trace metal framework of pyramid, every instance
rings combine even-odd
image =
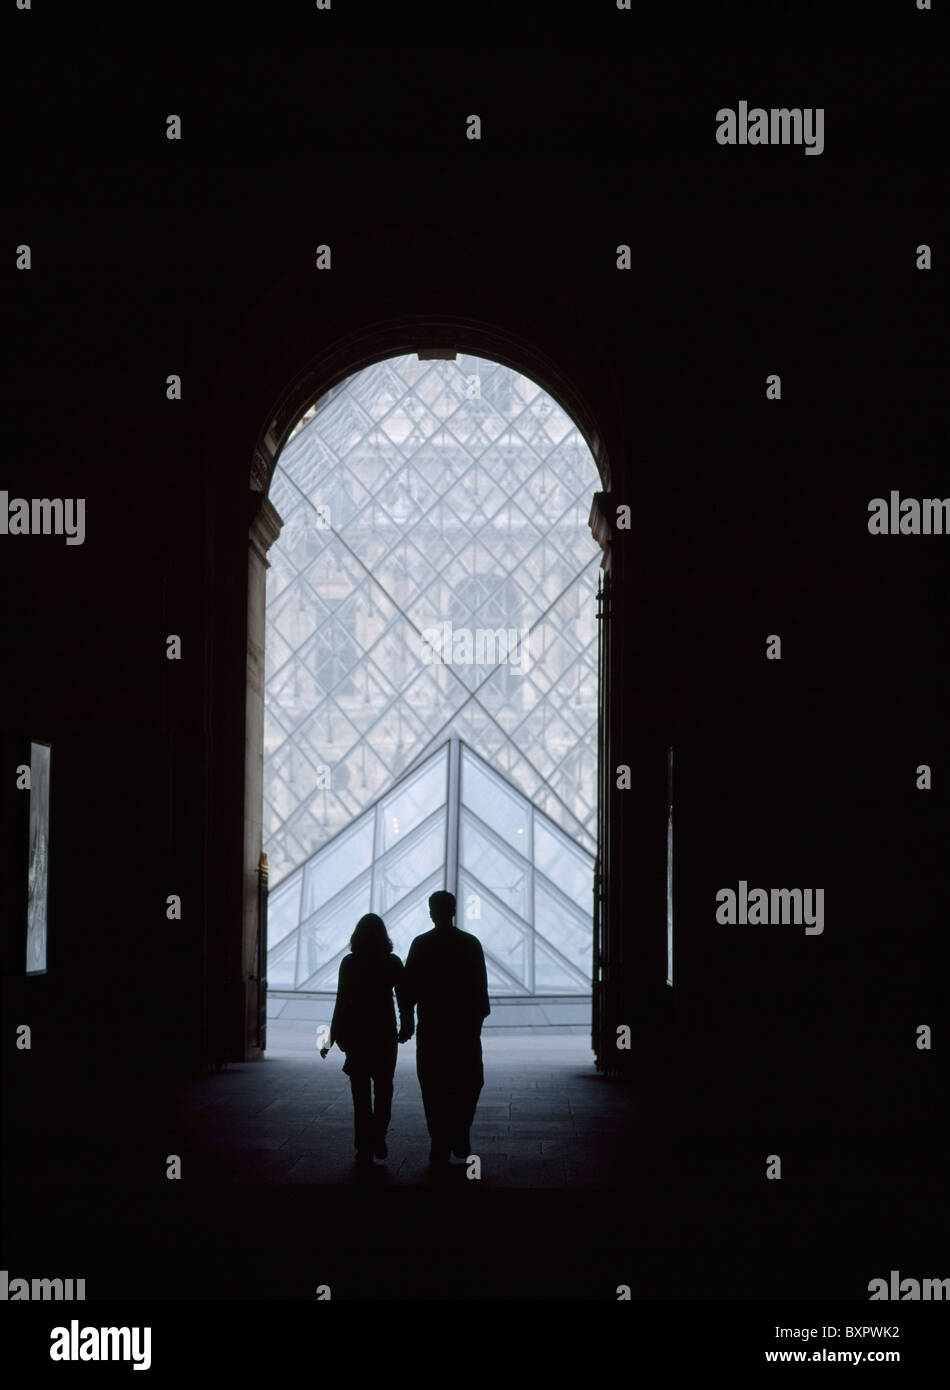
[[[461,741],[452,738],[397,782],[396,786],[277,887],[269,902],[268,985],[274,990],[335,991],[339,964],[359,917],[372,910],[384,918],[396,953],[404,960],[412,938],[431,927],[427,906],[428,894],[446,887],[457,896],[457,925],[479,937],[485,951],[490,993],[497,995],[590,993],[593,859]]]

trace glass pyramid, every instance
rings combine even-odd
[[[265,696],[264,847],[270,861],[273,903],[305,875],[303,866],[362,817],[451,738],[460,739],[551,823],[553,830],[589,856],[595,851],[597,674],[596,587],[601,553],[587,526],[592,494],[601,484],[584,437],[559,405],[537,384],[510,368],[475,356],[430,363],[409,355],[372,365],[339,384],[304,415],[279,456],[269,495],[285,524],[268,557]],[[298,982],[312,981],[330,925],[320,919],[292,970],[290,941],[274,967]],[[356,836],[347,852],[368,876],[381,850]],[[517,912],[516,874],[507,893],[498,894],[497,933]],[[470,858],[485,863],[484,831],[459,826]],[[512,943],[508,973],[523,984],[530,974]],[[538,966],[536,952],[530,969],[557,977],[557,960]],[[395,910],[399,883],[394,879],[387,891]],[[269,942],[279,950],[273,910]],[[498,970],[508,957],[499,947]]]
[[[373,910],[384,918],[396,952],[404,961],[413,937],[431,927],[427,905],[428,894],[447,886],[457,897],[457,924],[480,938],[485,952],[491,995],[589,994],[591,973],[591,903],[594,860],[470,749],[453,739],[442,746],[270,893],[268,983],[271,988],[335,992],[340,961],[359,916]]]

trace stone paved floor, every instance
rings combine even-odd
[[[471,1133],[472,1152],[481,1159],[482,1179],[497,1185],[531,1187],[606,1183],[619,1177],[630,1130],[631,1098],[627,1092],[596,1073],[588,1040],[574,1036],[528,1036],[484,1039],[485,1083]],[[288,1182],[337,1183],[360,1179],[353,1171],[353,1111],[348,1079],[341,1071],[343,1056],[336,1048],[322,1061],[315,1049],[312,1029],[283,1030],[262,1063],[229,1067],[224,1073],[192,1082],[180,1093],[188,1100],[188,1141],[208,1158],[250,1175]],[[415,1066],[415,1040],[399,1048],[385,1180],[399,1184],[429,1180],[429,1141]]]
[[[628,1283],[634,1299],[866,1298],[867,1280],[880,1268],[944,1267],[943,1167],[935,1156],[933,1184],[906,1180],[897,1150],[887,1178],[863,1159],[865,1139],[688,1130],[636,1081],[625,1086],[596,1072],[586,1037],[539,1035],[484,1038],[486,1082],[470,1137],[483,1169],[476,1182],[457,1161],[448,1172],[432,1171],[412,1043],[400,1048],[388,1161],[361,1172],[353,1163],[351,1099],[339,1052],[321,1061],[309,1026],[286,1031],[265,1059],[174,1083],[60,1085],[55,1070],[5,1096],[2,1267],[32,1275],[85,1277],[89,1298],[313,1300],[315,1285],[327,1282],[341,1300],[603,1300]],[[762,1159],[778,1143],[788,1162],[782,1183],[764,1181]],[[180,1180],[165,1176],[171,1154],[181,1159]]]

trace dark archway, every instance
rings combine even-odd
[[[337,340],[315,356],[291,378],[275,400],[254,443],[249,476],[248,641],[246,682],[243,900],[241,958],[245,1059],[261,1056],[265,1033],[261,980],[265,977],[264,935],[261,930],[263,865],[261,812],[262,798],[265,577],[267,550],[279,534],[280,520],[266,496],[282,445],[304,412],[342,381],[366,366],[406,352],[438,357],[456,353],[489,358],[531,377],[560,404],[582,433],[597,466],[605,490],[596,494],[589,524],[605,552],[604,567],[609,573],[609,534],[603,502],[611,471],[607,443],[584,393],[549,355],[524,336],[497,325],[443,313],[378,320]],[[594,968],[595,1026],[598,1013],[598,971]],[[604,928],[595,910],[595,941]],[[608,667],[606,651],[601,659],[601,682]],[[601,849],[599,883],[603,877],[603,853]],[[606,723],[601,719],[601,744]]]
[[[486,358],[434,350],[387,358],[348,377],[301,416],[277,462],[269,499],[285,520],[267,581],[264,789],[264,846],[270,862],[268,991],[324,994],[335,987],[337,963],[324,955],[344,947],[352,912],[382,911],[399,955],[433,885],[461,895],[462,915],[485,947],[491,993],[506,1005],[485,1026],[567,1026],[590,1033],[592,891],[597,809],[598,593],[603,553],[588,529],[592,498],[600,486],[596,465],[576,423],[533,378]],[[425,823],[387,843],[372,803],[387,804],[453,738],[445,812],[430,782]],[[440,676],[433,682],[423,630],[441,617],[481,631],[482,655],[439,654]],[[519,653],[496,647],[497,624],[513,625],[533,651],[529,681]],[[341,843],[363,845],[368,830],[375,847],[368,870],[358,854],[340,881]],[[320,889],[321,868],[334,863],[331,894],[350,893],[342,917]],[[319,1019],[327,999],[307,1003]],[[499,797],[515,821],[500,820]],[[350,420],[344,444],[336,423]]]
[[[310,257],[299,262],[236,324],[203,407],[205,451],[221,463],[208,473],[205,513],[206,670],[202,687],[207,755],[202,768],[206,864],[204,898],[203,1055],[211,1060],[259,1056],[256,951],[260,837],[252,815],[234,819],[234,806],[259,807],[263,650],[254,640],[252,592],[263,605],[265,556],[276,522],[265,493],[278,451],[295,422],[314,401],[360,367],[403,351],[464,350],[502,362],[530,376],[556,399],[585,436],[605,487],[596,497],[590,525],[605,554],[604,569],[618,601],[630,548],[611,546],[611,487],[624,473],[629,415],[611,346],[570,284],[527,270],[513,281],[506,246],[477,239],[460,225],[445,233],[386,227],[345,240],[332,271],[318,271]],[[601,711],[601,764],[626,715],[622,701]],[[601,882],[609,885],[610,845],[626,833],[616,816],[612,832],[601,823]],[[605,645],[600,688],[607,691],[617,643],[615,624]],[[603,976],[619,999],[628,976],[605,963]],[[617,936],[613,956],[619,960],[622,906],[612,907]],[[172,771],[184,781],[194,774],[185,757]],[[622,1022],[630,1008],[619,1001],[613,1011]],[[599,928],[606,944],[609,932],[606,909]],[[226,754],[237,745],[246,749],[241,761]],[[598,987],[595,976],[595,1032],[598,1025]]]

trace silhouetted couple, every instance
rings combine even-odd
[[[363,1163],[387,1156],[386,1135],[390,1121],[397,1046],[417,1033],[417,1070],[431,1142],[430,1161],[447,1164],[451,1153],[464,1159],[470,1152],[469,1130],[484,1081],[480,1033],[483,1019],[490,1013],[484,955],[478,939],[454,926],[455,897],[442,890],[429,896],[429,914],[435,926],[412,941],[405,964],[395,955],[382,918],[371,912],[360,919],[351,938],[350,952],[341,963],[330,1037],[347,1055],[343,1070],[350,1078],[353,1099],[357,1160]],[[393,995],[400,1009],[398,1031]],[[413,1023],[418,1008],[418,1029]]]

